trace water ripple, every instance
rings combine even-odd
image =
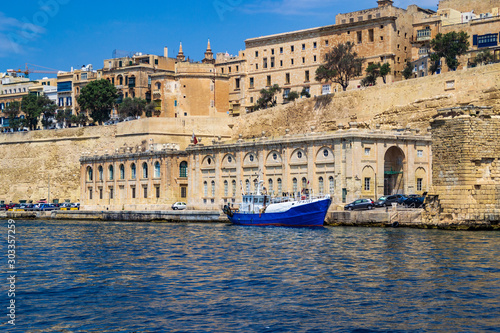
[[[22,332],[357,332],[468,332],[499,331],[500,305],[500,249],[499,234],[495,232],[451,232],[431,230],[349,228],[255,228],[212,224],[149,224],[92,222],[17,221],[18,273],[16,299],[17,331]],[[4,322],[0,328],[15,332]]]

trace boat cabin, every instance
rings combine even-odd
[[[241,204],[240,203],[240,208],[239,213],[258,213],[263,211],[265,207],[266,207],[271,203],[269,195],[255,195],[251,194],[249,195],[243,195],[243,200]]]

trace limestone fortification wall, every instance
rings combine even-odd
[[[240,133],[245,139],[260,136],[262,131],[266,131],[266,136],[280,136],[285,134],[285,129],[289,129],[291,134],[309,132],[314,125],[316,133],[336,130],[339,124],[346,126],[355,119],[359,123],[374,129],[377,124],[382,124],[382,129],[411,127],[420,129],[425,132],[429,126],[429,122],[436,113],[437,109],[471,104],[495,107],[498,111],[500,104],[500,63],[476,68],[402,81],[386,85],[382,84],[372,87],[338,93],[318,98],[302,99],[294,103],[279,106],[273,109],[261,110],[236,118],[233,135],[236,139]]]
[[[22,200],[34,200],[47,199],[50,185],[50,200],[59,199],[61,203],[68,198],[73,202],[79,201],[80,195],[80,164],[79,160],[82,155],[102,155],[107,151],[111,154],[117,149],[142,145],[175,143],[180,149],[185,149],[190,142],[193,131],[203,143],[208,142],[220,136],[226,139],[230,137],[229,119],[196,117],[189,118],[146,118],[109,126],[99,126],[0,134],[0,173],[2,181],[0,183],[0,200],[18,202]]]
[[[455,225],[466,228],[489,227],[499,226],[500,218],[500,210],[498,204],[500,197],[500,144],[500,117],[492,114],[491,109],[477,108],[453,108],[441,110],[432,124],[433,154],[433,185],[428,197],[426,209],[422,219],[429,225]]]
[[[491,13],[492,8],[496,8],[500,7],[500,0],[479,0],[481,1],[475,0],[440,0],[438,9],[446,9],[451,8],[457,10],[461,12],[469,12],[473,10],[476,14],[487,13]]]

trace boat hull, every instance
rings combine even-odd
[[[325,198],[325,199],[306,204],[296,206],[291,208],[286,212],[254,214],[238,213],[234,213],[233,216],[228,215],[229,220],[235,225],[256,226],[276,226],[299,227],[312,227],[323,226],[328,209],[331,203],[331,198]]]

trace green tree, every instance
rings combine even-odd
[[[3,111],[8,118],[9,120],[9,127],[15,130],[16,130],[21,126],[21,122],[18,118],[20,111],[21,103],[17,101],[13,101],[9,105],[5,107],[4,111]]]
[[[39,118],[42,114],[47,115],[47,118],[54,114],[54,113],[57,108],[56,104],[52,101],[46,96],[38,96],[34,94],[29,94],[24,96],[21,102],[21,110],[25,113],[26,125],[32,130],[36,129],[38,122]]]
[[[59,110],[55,116],[57,124],[61,127],[70,126],[72,122],[72,110],[70,109],[66,109],[64,110]]]
[[[113,108],[118,97],[116,88],[108,81],[104,79],[91,82],[81,89],[81,93],[78,97],[77,100],[82,110],[86,111],[90,116],[94,122],[101,124],[110,119],[110,113]]]
[[[458,32],[453,31],[445,34],[438,33],[435,38],[430,41],[430,44],[434,52],[430,56],[431,61],[435,63],[441,58],[445,58],[445,61],[449,69],[453,71],[457,69],[460,64],[457,58],[458,57],[466,53],[470,45],[469,41],[469,37],[467,33],[462,31]]]
[[[367,75],[361,81],[361,85],[365,87],[368,86],[375,86],[377,78],[380,76],[380,63],[376,64],[372,63],[366,68],[366,71]]]
[[[389,63],[385,63],[382,65],[381,66],[379,62],[379,67],[380,75],[382,78],[385,85],[386,83],[386,76],[391,73],[391,68]]]
[[[488,49],[487,51],[483,51],[477,54],[473,61],[472,60],[472,65],[475,66],[480,65],[484,65],[492,63],[495,61],[494,56]]]
[[[137,98],[132,98],[128,97],[123,100],[123,102],[119,105],[118,110],[119,113],[122,118],[131,117],[138,117],[142,115],[146,110],[147,101],[145,99]]]
[[[307,87],[304,87],[301,92],[300,94],[302,98],[303,97],[310,98],[311,96],[309,92],[306,88]]]
[[[353,44],[349,42],[345,43],[341,43],[333,47],[325,56],[325,63],[319,66],[316,72],[316,80],[320,82],[332,82],[340,84],[345,92],[346,91],[350,80],[354,77],[361,75],[361,67],[364,59],[358,56],[356,52],[353,52]]]
[[[288,97],[286,99],[287,101],[292,102],[299,98],[300,98],[300,97],[299,93],[295,91],[291,91],[290,93],[289,91]]]
[[[412,67],[411,62],[407,61],[405,68],[403,70],[402,74],[404,78],[408,80],[408,79],[412,77],[413,72],[413,68]]]
[[[156,111],[156,107],[154,103],[152,101],[151,103],[147,104],[145,108],[146,117],[152,117],[155,113]]]
[[[275,96],[277,93],[281,92],[282,89],[276,84],[273,85],[273,86],[268,89],[262,89],[260,92],[260,97],[257,101],[255,107],[256,110],[260,109],[264,109],[270,107],[272,107],[276,105],[276,101]]]

